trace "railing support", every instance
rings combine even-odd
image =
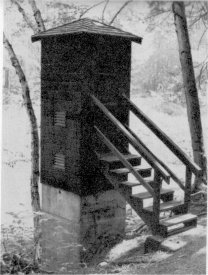
[[[159,229],[160,211],[160,192],[162,181],[161,175],[160,175],[159,171],[155,170],[154,179],[154,183],[153,188],[155,195],[155,196],[153,200],[153,207],[154,219],[154,223],[152,227],[152,234],[157,234]]]
[[[189,209],[191,198],[191,184],[192,176],[192,172],[189,166],[186,166],[186,172],[185,187],[185,191],[184,202],[186,210],[187,212]]]

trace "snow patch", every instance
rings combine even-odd
[[[197,227],[181,233],[179,233],[183,236],[199,236],[206,235],[206,228],[200,225],[197,226]]]
[[[132,250],[139,247],[145,240],[147,236],[140,236],[142,237],[137,238],[139,237],[129,240],[124,240],[120,243],[113,247],[107,255],[106,257],[106,261],[111,262],[116,260],[125,255]]]

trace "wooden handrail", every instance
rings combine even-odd
[[[190,169],[195,175],[200,176],[202,171],[200,167],[196,164],[181,150],[179,146],[174,143],[158,126],[141,111],[132,101],[123,94],[122,96],[125,100],[130,110],[147,126],[163,143],[180,159],[187,167],[188,165]]]
[[[154,198],[155,198],[155,194],[151,186],[146,182],[145,181],[142,177],[134,168],[125,158],[122,153],[118,152],[120,151],[116,149],[116,148],[110,141],[98,128],[99,127],[94,126],[95,130],[96,128],[97,133],[100,138],[111,151],[111,152],[117,156],[119,160],[123,163],[123,165],[129,169],[130,171],[135,177],[147,190],[153,197]]]
[[[93,95],[90,95],[92,99],[96,106],[100,107],[99,108],[108,118],[124,135],[128,140],[131,145],[141,154],[143,155],[143,156],[150,165],[155,169],[160,172],[161,175],[166,182],[169,183],[170,177],[170,176],[158,162],[142,147],[132,135],[119,120],[117,120],[109,110]]]
[[[126,125],[125,126],[127,129],[134,137],[152,156],[153,157],[157,160],[160,164],[169,174],[176,183],[180,186],[182,190],[185,190],[185,187],[182,182],[175,174],[175,173],[172,172],[167,165],[163,163],[160,159],[151,152],[138,136]]]

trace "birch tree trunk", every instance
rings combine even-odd
[[[22,87],[22,93],[24,104],[26,108],[28,115],[30,123],[31,129],[31,161],[32,167],[30,183],[31,185],[31,203],[33,211],[40,211],[40,200],[38,187],[39,183],[39,138],[38,131],[37,122],[30,96],[30,92],[29,88],[24,72],[14,51],[12,46],[4,34],[4,44],[8,51],[13,67],[14,67],[19,78],[20,83]],[[30,4],[34,14],[35,22],[36,20],[36,25],[32,23],[32,21],[21,6],[19,2],[15,0],[11,1],[17,6],[18,10],[22,15],[24,20],[33,31],[35,33],[42,31],[45,31],[45,27],[40,11],[37,7],[35,0],[28,0]]]
[[[38,9],[36,4],[35,0],[28,0],[30,4],[33,11],[33,13],[38,29],[39,33],[40,31],[44,31],[46,30],[41,14],[40,10]]]
[[[19,79],[22,89],[22,93],[23,101],[27,111],[30,123],[31,133],[31,162],[32,166],[31,169],[32,169],[30,182],[31,184],[31,203],[33,211],[39,211],[40,209],[40,202],[38,186],[39,178],[39,141],[37,121],[36,118],[32,104],[30,96],[30,92],[28,84],[24,73],[22,69],[18,59],[14,51],[12,46],[4,34],[3,41],[3,42],[5,46],[8,51],[12,65],[15,69]]]
[[[190,130],[194,160],[203,170],[203,174],[201,178],[196,178],[194,186],[193,191],[199,190],[203,181],[206,182],[207,178],[206,163],[206,158],[204,148],[202,127],[201,120],[200,108],[197,89],[196,85],[190,44],[186,18],[185,11],[185,7],[183,2],[173,2],[172,7],[173,12],[174,16],[174,20],[178,42],[179,50],[180,61],[182,70],[183,81],[185,90],[185,94],[187,106],[187,112]]]

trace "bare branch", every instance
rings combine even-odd
[[[201,66],[205,64],[208,64],[208,54],[203,61],[203,62],[200,63],[194,66],[194,68],[200,67]]]
[[[192,3],[191,8],[190,15],[188,16],[192,16],[192,14],[194,7],[194,3]]]
[[[202,76],[207,70],[208,63],[204,63],[203,65],[202,63],[202,66],[200,70],[199,74],[196,79],[198,81],[199,87],[201,90],[201,86]]]
[[[23,8],[21,6],[17,0],[11,0],[11,2],[17,6],[19,12],[22,14],[23,18],[27,24],[34,32],[34,33],[38,32],[38,28],[34,25],[28,16],[25,12]]]
[[[102,12],[102,22],[104,22],[104,14],[106,9],[109,2],[109,0],[106,0],[106,2],[104,8]]]
[[[197,49],[199,49],[199,47],[204,36],[208,29],[205,29],[203,33],[200,38]]]
[[[148,20],[161,15],[167,13],[168,13],[168,15],[172,12],[171,9],[166,9],[168,10],[162,10],[158,11],[153,14],[152,14],[144,19],[144,20]]]
[[[108,25],[110,25],[114,22],[117,17],[126,6],[131,2],[132,2],[132,0],[128,0],[130,1],[125,2],[121,7],[116,13],[113,17]]]
[[[97,3],[94,5],[93,5],[87,9],[80,15],[79,19],[80,19],[90,10],[98,6],[99,5],[100,5],[105,2],[107,1],[105,0],[103,1],[102,1],[98,3]]]
[[[41,14],[40,10],[38,9],[36,4],[35,0],[28,0],[28,1],[30,4],[32,8],[34,16],[35,19],[38,27],[38,32],[44,31],[46,30]]]
[[[189,28],[190,28],[199,21],[204,19],[204,16],[205,18],[208,14],[208,12],[204,12],[206,13],[200,13],[200,15],[190,24]]]
[[[194,66],[194,68],[196,68],[201,67],[198,75],[196,78],[196,80],[199,84],[199,88],[201,88],[201,83],[202,75],[208,71],[208,57],[207,55],[203,62],[200,63]]]

